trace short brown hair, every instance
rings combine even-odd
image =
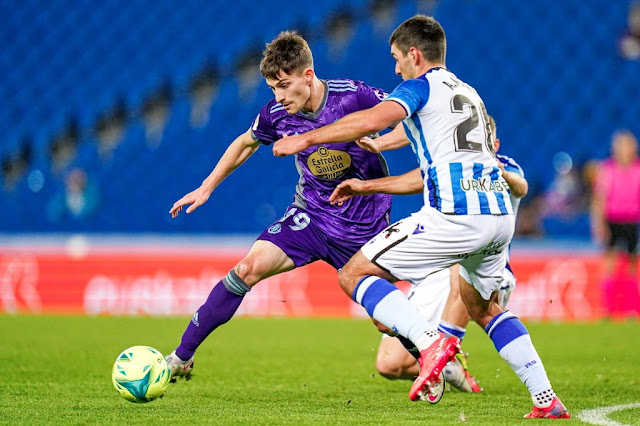
[[[395,44],[402,53],[406,55],[411,47],[416,47],[423,55],[428,62],[435,63],[444,63],[446,54],[446,39],[443,27],[433,18],[423,15],[416,15],[399,25],[394,31],[389,40],[390,45]]]
[[[260,65],[260,72],[265,78],[276,79],[280,71],[290,74],[294,72],[299,72],[308,67],[313,68],[313,59],[311,51],[306,41],[299,34],[294,31],[283,31],[276,38],[266,45]]]
[[[497,131],[497,126],[495,120],[492,116],[488,115],[487,116],[489,121],[489,125],[492,133],[494,136],[495,138]]]

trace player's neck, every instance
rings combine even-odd
[[[303,109],[304,112],[311,113],[315,113],[320,107],[324,98],[326,88],[323,82],[319,78],[314,76],[310,89],[310,96],[309,100]]]
[[[418,68],[416,77],[418,77],[425,74],[430,70],[436,68],[446,68],[444,63],[440,63],[440,62],[435,63],[425,62],[422,66]]]

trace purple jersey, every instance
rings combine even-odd
[[[322,231],[331,236],[363,244],[383,228],[389,219],[388,214],[391,204],[391,196],[386,194],[374,194],[367,196],[355,197],[341,206],[332,206],[329,202],[329,197],[339,183],[350,178],[366,180],[388,176],[388,170],[383,155],[368,152],[352,142],[314,146],[295,155],[296,167],[300,175],[293,204],[306,210],[312,217]],[[300,134],[332,123],[350,113],[372,107],[379,103],[387,95],[381,90],[370,87],[361,82],[345,79],[333,79],[324,81],[325,95],[320,107],[314,114],[301,112],[293,115],[287,113],[283,106],[273,99],[262,108],[251,129],[254,140],[269,145],[286,135]]]

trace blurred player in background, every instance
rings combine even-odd
[[[412,341],[420,351],[420,373],[409,393],[410,399],[437,398],[444,391],[440,372],[459,350],[459,339],[439,333],[422,318],[416,318],[408,300],[391,282],[399,278],[418,284],[432,273],[456,264],[460,265],[460,294],[471,317],[485,329],[499,353],[528,388],[535,406],[526,418],[570,418],[569,413],[554,392],[526,328],[518,318],[501,308],[497,299],[507,258],[507,250],[514,231],[514,219],[511,203],[506,200],[508,186],[495,162],[489,122],[483,102],[475,90],[445,68],[446,41],[444,31],[434,18],[418,15],[404,22],[394,31],[390,39],[392,57],[396,60],[396,72],[405,80],[383,102],[368,110],[352,113],[335,123],[306,133],[277,141],[273,146],[274,155],[282,156],[304,151],[314,146],[357,139],[402,121],[419,163],[424,186],[425,206],[417,213],[392,225],[362,247],[339,274],[341,287],[376,320]],[[417,188],[407,187],[402,190],[412,193]]]
[[[458,337],[462,342],[470,318],[466,309],[460,298],[458,284],[458,265],[432,274],[419,285],[412,288],[408,296],[411,301],[431,324],[437,324],[438,330],[446,335]],[[401,336],[393,338],[391,334],[385,334],[381,342],[378,351],[376,366],[381,375],[390,379],[415,379],[419,373],[419,366],[416,362],[419,352],[412,343]],[[411,179],[415,182],[399,184],[396,177],[386,177],[368,181],[349,179],[338,185],[330,198],[331,203],[344,202],[357,195],[367,195],[387,191],[392,194],[407,185],[423,188],[423,181],[418,168],[411,173],[403,175],[405,179]],[[510,199],[515,217],[521,198],[528,193],[528,183],[519,164],[509,157],[496,153],[498,167],[502,170],[502,174],[509,187]],[[466,354],[458,353],[454,361],[450,361],[444,369],[445,380],[458,389],[467,392],[480,392],[481,388],[468,372]],[[377,153],[410,144],[408,137],[402,142],[401,137],[392,138],[384,135],[375,139],[367,137],[355,141],[363,148]],[[516,284],[516,280],[508,261],[503,272],[504,281],[498,293],[498,303],[505,309]],[[500,141],[497,137],[497,128],[494,118],[488,115],[495,152],[500,149]]]
[[[611,149],[611,158],[604,161],[597,171],[592,202],[592,220],[594,236],[597,240],[606,244],[606,258],[605,275],[611,275],[614,269],[615,255],[614,247],[621,242],[629,257],[629,274],[635,277],[637,269],[637,256],[638,236],[640,220],[640,162],[637,155],[638,143],[633,133],[626,130],[616,132],[612,138]]]
[[[637,156],[638,142],[634,134],[627,130],[616,132],[613,136],[611,146],[611,158],[606,160],[597,168],[591,206],[592,231],[596,240],[605,245],[604,268],[604,275],[602,283],[603,305],[608,316],[623,317],[640,315],[640,299],[637,275],[638,260],[637,255],[639,226],[640,222],[640,161]],[[620,247],[627,253],[627,259],[616,268],[616,249]]]
[[[231,319],[248,291],[256,284],[266,278],[321,259],[339,270],[365,242],[388,226],[391,196],[384,194],[358,198],[337,206],[329,204],[329,197],[336,185],[347,178],[371,179],[389,175],[383,155],[369,152],[352,143],[335,144],[331,149],[314,147],[299,154],[294,161],[300,176],[293,202],[282,218],[271,225],[259,236],[247,255],[214,287],[205,303],[197,310],[182,337],[180,345],[167,358],[173,376],[186,376],[191,372],[195,350],[213,330]],[[342,79],[320,80],[314,72],[312,53],[306,41],[294,32],[283,32],[266,46],[260,66],[261,72],[275,97],[263,107],[249,129],[233,141],[210,174],[197,189],[187,194],[175,203],[169,213],[175,218],[186,205],[186,213],[190,213],[207,201],[216,187],[262,145],[268,145],[285,136],[305,132],[333,122],[349,113],[371,107],[379,103],[386,95],[383,91],[352,80]]]

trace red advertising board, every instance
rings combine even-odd
[[[191,315],[206,298],[210,290],[242,257],[245,251],[237,248],[209,250],[199,249],[182,249],[174,253],[152,247],[131,249],[92,250],[79,253],[62,250],[35,251],[0,248],[0,313],[37,313],[107,315]],[[522,318],[546,320],[592,320],[602,317],[605,311],[598,256],[594,254],[574,254],[567,252],[513,253],[512,264],[518,278],[518,285],[508,307]],[[320,261],[284,274],[269,278],[253,288],[240,306],[240,314],[256,316],[364,316],[364,310],[353,302],[338,288],[336,271]],[[634,288],[615,289],[627,301],[637,298],[637,283]],[[399,285],[406,290],[407,283]]]

